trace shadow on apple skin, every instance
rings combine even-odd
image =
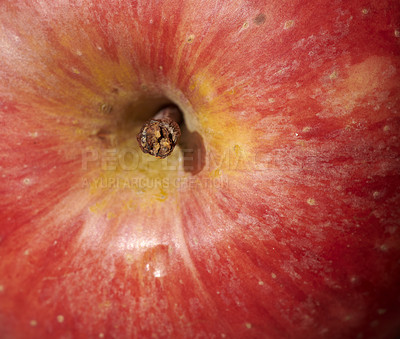
[[[206,150],[204,144],[203,137],[196,131],[191,133],[187,128],[185,124],[182,124],[181,128],[182,134],[181,138],[178,144],[181,148],[181,151],[183,154],[184,159],[183,164],[184,171],[193,175],[196,175],[202,171],[206,163]]]
[[[132,130],[134,130],[138,125],[142,126],[146,121],[150,119],[160,110],[164,107],[169,105],[174,104],[171,100],[159,93],[155,93],[155,94],[143,96],[126,104],[122,109],[123,112],[117,123],[117,128],[131,137]]]

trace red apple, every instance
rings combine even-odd
[[[400,330],[400,4],[397,0],[280,1],[118,0],[4,0],[0,2],[0,177],[0,338],[393,338]],[[170,157],[160,160],[139,152],[136,136],[143,123],[165,104],[178,104],[184,115],[181,141]]]

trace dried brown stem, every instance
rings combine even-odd
[[[183,120],[181,111],[175,106],[169,106],[162,109],[151,119],[144,124],[137,136],[138,143],[142,151],[158,158],[164,158],[170,155],[176,145],[181,133],[179,125]]]

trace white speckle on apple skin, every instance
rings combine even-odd
[[[36,130],[35,132],[31,132],[30,131],[29,136],[33,138],[37,138],[39,134]]]
[[[264,285],[264,282],[260,280],[258,283],[261,287],[262,286]]]
[[[388,246],[385,244],[383,244],[380,246],[380,250],[383,252],[387,252],[388,250]]]
[[[395,37],[400,37],[400,30],[395,30],[394,33]]]
[[[73,73],[76,74],[80,74],[80,71],[77,69],[73,67],[72,70]]]
[[[351,315],[347,315],[346,317],[345,315],[344,321],[349,321],[353,318],[352,317]]]
[[[104,338],[104,333],[99,333],[98,337],[99,335],[99,338]]]
[[[63,323],[64,321],[64,316],[63,315],[59,315],[57,316],[57,320],[59,323]]]
[[[0,285],[0,293],[3,293],[4,291],[4,286],[2,285]]]
[[[37,321],[35,320],[31,320],[30,322],[30,326],[34,327],[37,326]]]
[[[190,34],[187,38],[187,40],[186,40],[188,44],[189,44],[193,43],[195,36],[194,34]]]
[[[350,282],[354,285],[357,285],[359,282],[359,278],[357,276],[353,276],[350,278]]]
[[[26,256],[30,254],[30,250],[28,249],[24,251],[24,255]]]
[[[154,277],[158,278],[162,276],[161,270],[158,269],[154,271],[154,274],[153,272]]]
[[[78,56],[82,56],[82,51],[78,50],[77,49],[76,53]]]
[[[31,179],[29,178],[25,178],[24,177],[23,182],[25,185],[30,185],[31,183]]]
[[[252,328],[252,324],[248,322],[246,322],[245,325],[247,329],[251,329]]]
[[[385,309],[378,309],[377,312],[380,316],[381,315],[385,314],[387,310]]]
[[[396,226],[389,226],[386,228],[386,232],[392,235],[393,234],[396,232],[398,227]]]
[[[289,20],[285,22],[284,27],[285,30],[290,28],[293,27],[294,23],[294,22],[293,20]]]
[[[308,197],[307,202],[310,206],[312,206],[316,205],[316,202],[314,198],[309,198]]]
[[[271,277],[274,279],[276,279],[276,277],[277,277],[275,273],[271,273]]]
[[[363,8],[361,12],[362,12],[362,14],[366,15],[367,13],[368,15],[369,11],[367,8]]]
[[[338,78],[338,73],[336,70],[332,72],[329,76],[330,80],[333,80]]]

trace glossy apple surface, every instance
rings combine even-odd
[[[105,1],[3,0],[0,4],[0,338],[393,338],[400,327],[400,190],[400,5],[397,1],[299,1],[208,1],[190,0]],[[142,123],[164,104],[177,103],[185,115],[181,143],[168,159],[158,160],[139,153],[136,138]]]

